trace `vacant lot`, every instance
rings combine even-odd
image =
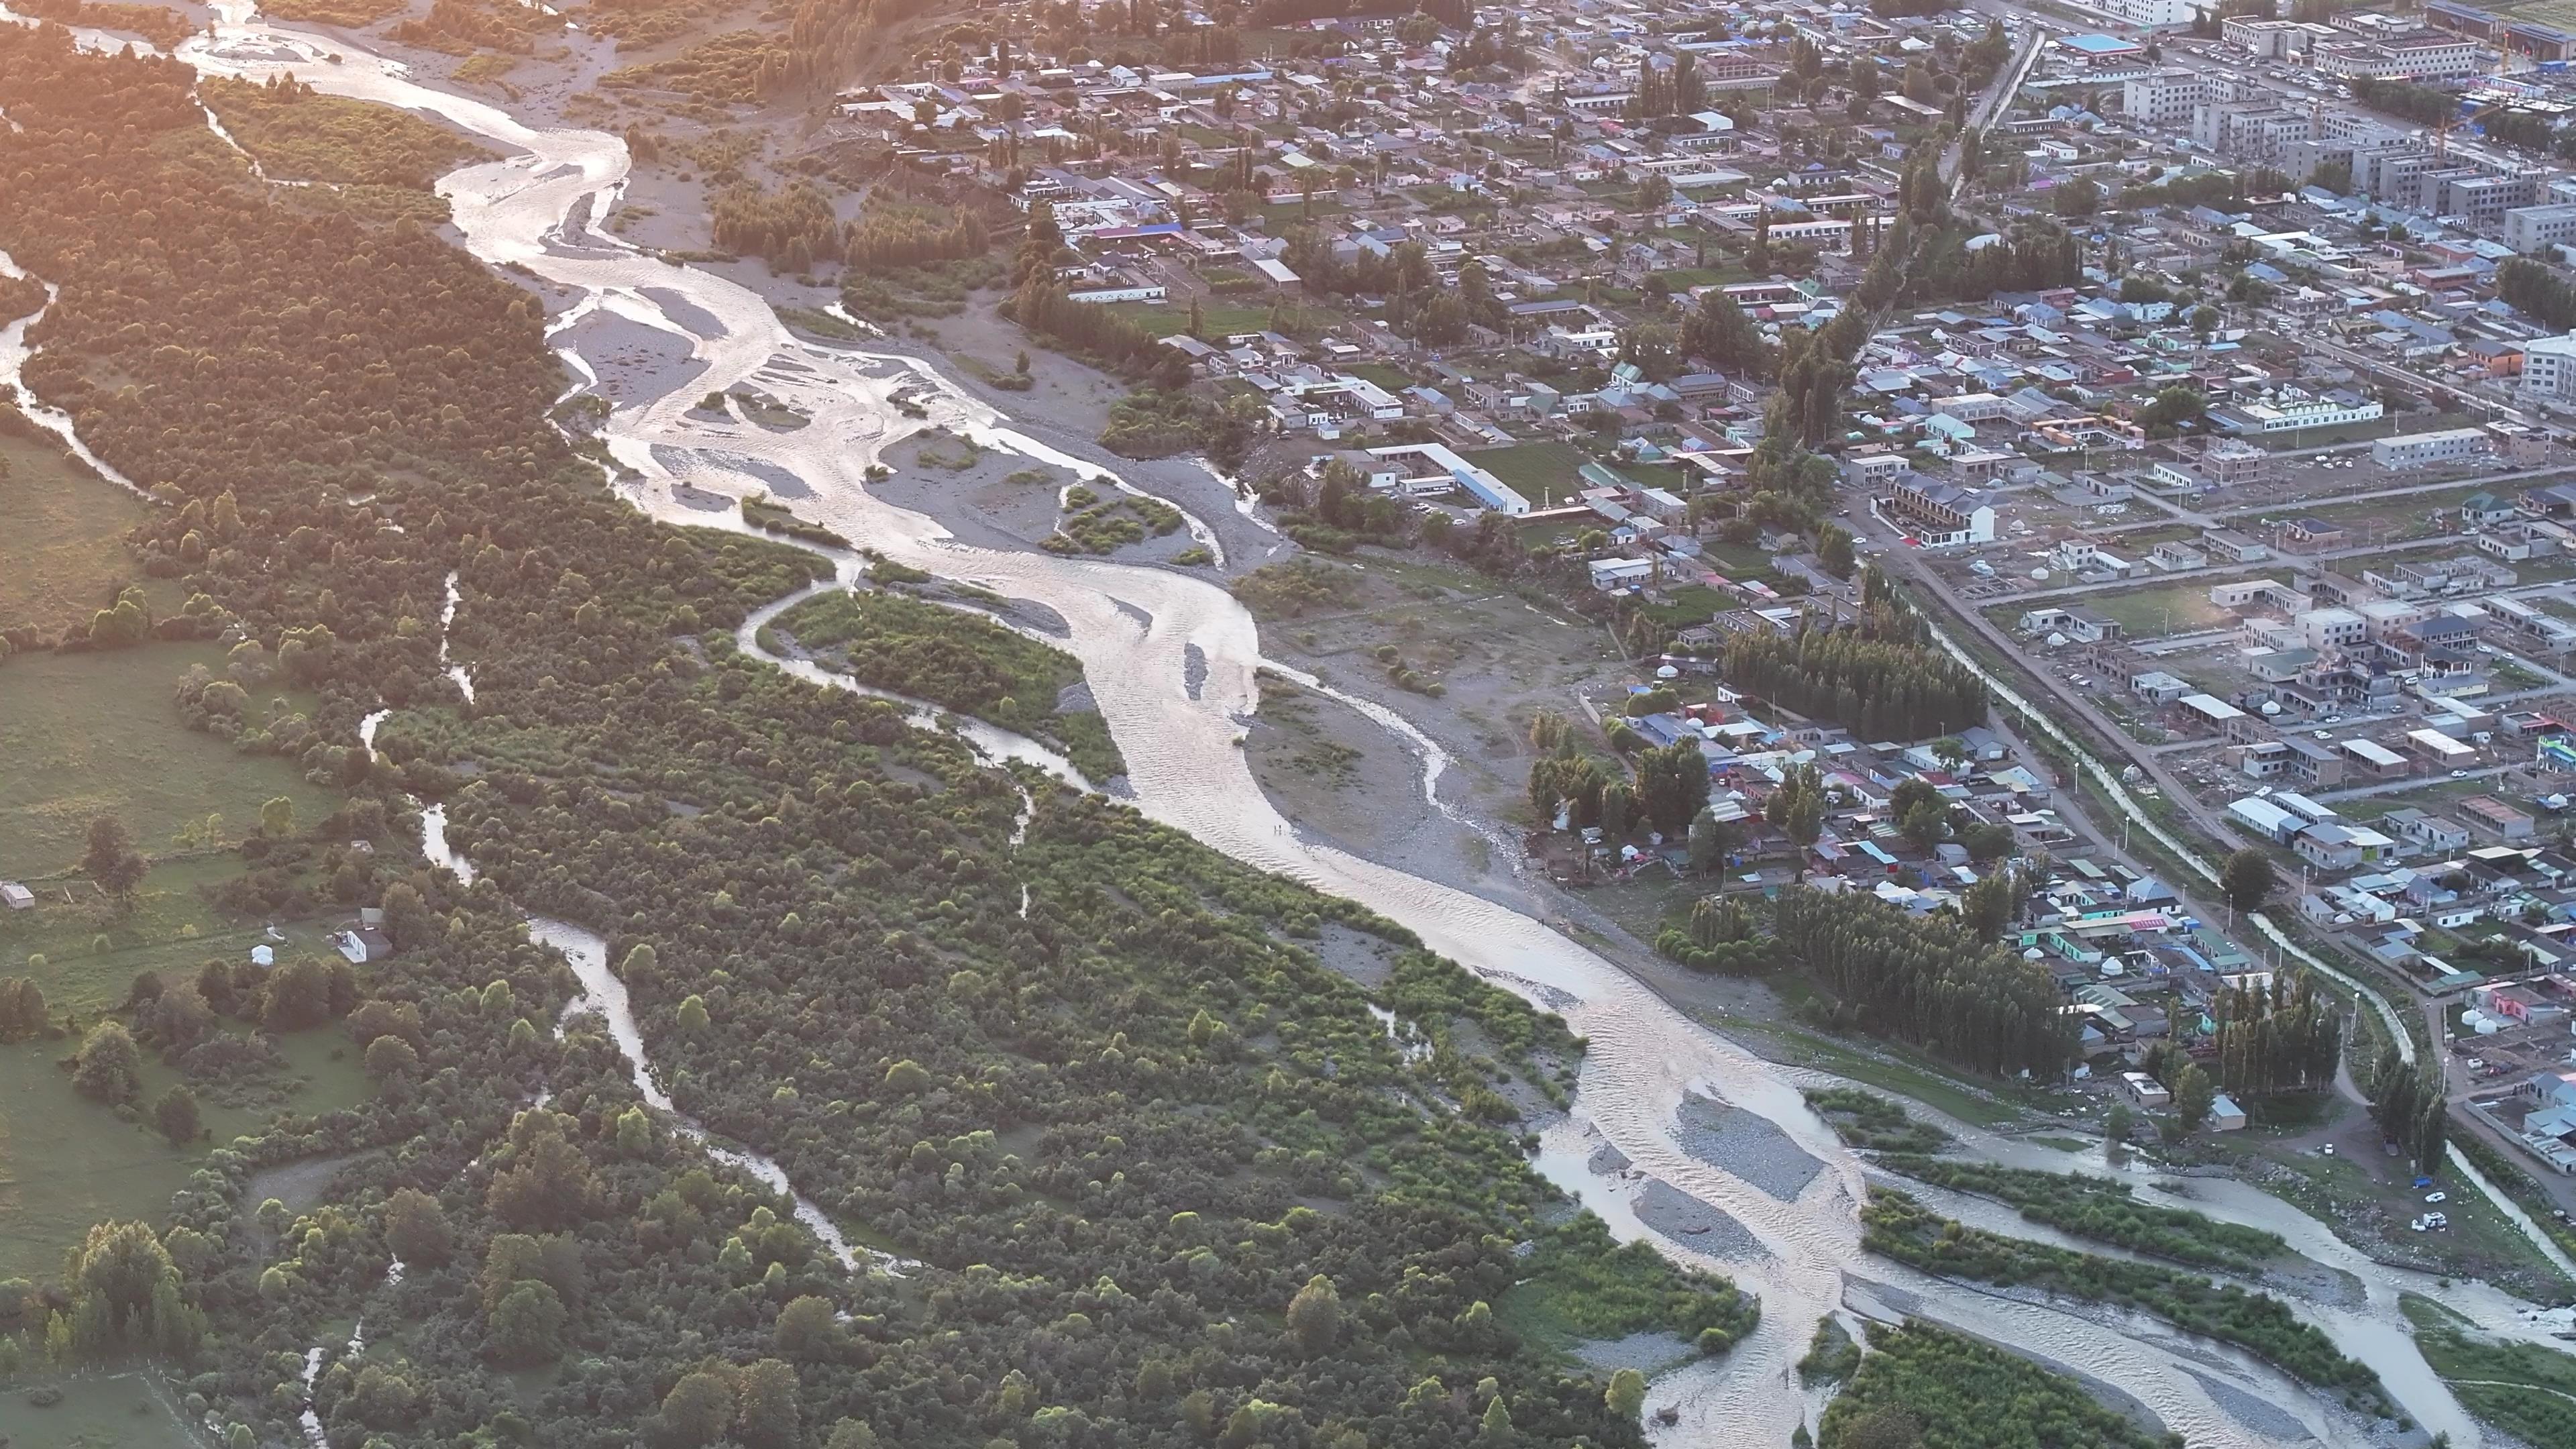
[[[337,807],[331,794],[304,782],[290,761],[241,753],[219,738],[185,729],[172,702],[173,686],[193,663],[220,668],[223,652],[214,646],[157,644],[117,653],[25,656],[0,665],[0,875],[23,880],[62,871],[76,863],[92,820],[103,813],[119,816],[146,855],[167,851],[176,831],[220,812],[228,839],[239,839],[255,827],[264,801],[282,794],[295,802],[300,820],[317,820]]]
[[[2152,638],[2226,626],[2234,616],[2208,602],[2207,583],[2196,582],[2085,597],[2079,602],[2119,622],[2130,638]]]
[[[1548,442],[1472,452],[1464,456],[1528,498],[1535,507],[1552,507],[1572,500],[1582,486],[1576,471],[1591,458],[1569,444]]]
[[[0,628],[28,624],[47,629],[84,624],[92,612],[110,603],[118,585],[141,577],[120,541],[144,516],[147,505],[113,485],[77,474],[53,451],[21,440],[0,437],[0,517],[8,521],[0,531]]]

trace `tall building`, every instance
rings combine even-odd
[[[2274,165],[2289,145],[2312,139],[2316,128],[2309,114],[2266,102],[2203,103],[2194,108],[2191,131],[2193,141],[2229,157]]]
[[[2132,76],[2123,83],[2123,110],[2132,123],[2158,127],[2187,127],[2192,121],[2197,109],[2210,95],[2209,79],[2199,71],[2166,68],[2143,76]]]
[[[2523,255],[2537,255],[2557,244],[2576,241],[2576,203],[2562,202],[2513,208],[2504,213],[2501,237],[2504,245]]]
[[[2565,336],[2536,338],[2525,344],[2520,390],[2526,400],[2558,406],[2576,405],[2576,334]]]

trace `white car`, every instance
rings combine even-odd
[[[2445,1203],[2447,1199],[2447,1191],[2437,1190],[2426,1194],[2423,1200],[2427,1205]]]
[[[2323,1156],[2332,1157],[2336,1155],[2336,1149],[2335,1145],[2331,1143],[2323,1144],[2320,1150]]]
[[[2332,738],[2331,730],[2319,729],[2313,732],[2313,737],[2317,740],[2324,741]]]

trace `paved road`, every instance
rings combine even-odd
[[[2323,803],[2401,793],[2422,789],[2445,778],[2441,776],[2411,776],[2367,785],[2317,792],[2309,792],[2309,797]],[[2466,770],[2460,773],[2461,779],[2482,780],[2527,768],[2525,764],[2518,762]]]
[[[2320,502],[2339,507],[2352,503],[2453,490],[2474,485],[2492,489],[2498,485],[2569,474],[2570,465],[2562,463],[2508,472],[2475,474],[2346,494],[2339,493],[2327,498],[2306,503],[2287,501],[2264,504],[2245,505],[2216,511],[2209,516],[2222,520],[2272,513],[2291,514]]]
[[[2377,544],[2362,544],[2314,552],[2280,553],[2254,564],[2230,563],[2144,574],[2123,579],[2055,586],[2000,594],[1983,601],[1990,603],[2070,597],[2132,589],[2178,580],[2217,579],[2289,568],[2305,570],[2316,564],[2349,558],[2445,547],[2466,547],[2468,540],[2457,536],[2436,537]]]

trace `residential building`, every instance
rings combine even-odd
[[[2290,842],[2292,851],[2318,869],[2337,871],[2352,870],[2366,864],[2383,863],[2394,858],[2396,843],[2391,838],[2372,828],[2326,822],[2311,824]]]
[[[2525,344],[2520,393],[2526,400],[2562,406],[2576,404],[2576,333],[2567,336],[2534,338]]]
[[[1659,570],[1654,559],[1614,557],[1589,561],[1588,568],[1592,586],[1598,591],[1607,593],[1652,582]]]
[[[2233,822],[2257,837],[2277,845],[2285,845],[2307,828],[2308,823],[2303,817],[2282,808],[2267,798],[2247,797],[2230,803],[2226,811]]]
[[[2369,637],[2368,620],[2357,611],[2343,608],[2329,608],[2305,611],[2295,617],[2292,622],[2306,646],[2321,651],[2349,648],[2361,643]]]
[[[2482,428],[2456,428],[2394,436],[2375,440],[2372,445],[2372,460],[2383,468],[2402,469],[2468,461],[2491,453],[2491,438]]]
[[[2166,130],[2188,127],[2198,107],[2210,96],[2210,78],[2201,71],[2170,68],[2126,79],[2123,84],[2123,110],[2134,124]]]
[[[2456,79],[2478,74],[2494,65],[2494,52],[2474,41],[2455,35],[2428,30],[2371,41],[2340,41],[2320,43],[2312,48],[2310,62],[2321,73],[2346,79],[2357,78],[2424,80]]]
[[[2504,213],[2501,236],[2504,245],[2523,255],[2537,255],[2560,243],[2576,241],[2576,202],[2557,202],[2513,208]]]
[[[2536,832],[2536,823],[2532,816],[2513,807],[2495,796],[2479,795],[2463,799],[2456,808],[2468,818],[2472,827],[2482,829],[2507,842],[2531,840]]]
[[[1914,534],[1925,548],[1992,542],[1997,537],[1995,495],[1984,491],[1967,489],[1918,473],[1904,473],[1887,482],[1874,501],[1877,508]]]
[[[2172,703],[2191,691],[2192,687],[2188,682],[2172,674],[2160,671],[2152,671],[2133,676],[2129,683],[2132,692],[2152,704],[2160,707]]]

